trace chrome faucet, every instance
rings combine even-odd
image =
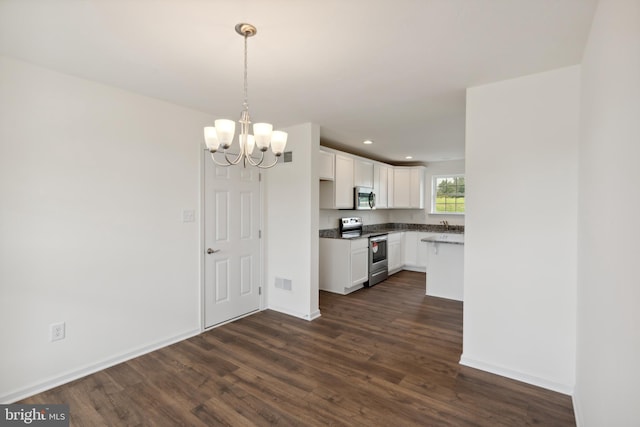
[[[447,231],[449,230],[449,224],[447,220],[443,220],[439,222],[444,226],[446,232]]]

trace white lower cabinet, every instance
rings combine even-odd
[[[404,264],[404,258],[403,254],[404,250],[404,232],[395,232],[393,233],[389,233],[388,238],[388,246],[387,244],[388,252],[388,268],[389,274],[393,274],[401,270]]]
[[[405,232],[404,247],[404,269],[414,271],[425,272],[427,264],[427,244],[421,241],[421,239],[432,233],[412,231],[407,232]]]
[[[347,294],[363,287],[363,284],[368,281],[368,239],[364,238],[354,239],[342,239],[320,238],[320,254],[319,289],[340,294]]]

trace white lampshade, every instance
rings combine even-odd
[[[219,143],[226,149],[231,145],[235,132],[235,122],[231,120],[225,119],[219,119],[215,121],[215,127]]]
[[[273,153],[277,155],[281,155],[283,153],[286,146],[288,134],[282,131],[273,131],[271,139],[271,145]]]
[[[220,143],[219,143],[215,127],[204,127],[204,136],[206,145],[209,150],[215,152],[218,148]]]
[[[251,155],[254,149],[255,145],[255,140],[253,135],[249,134],[247,136],[247,142],[245,150],[248,155]],[[239,136],[239,141],[241,148],[245,147],[245,135],[241,134]]]
[[[270,123],[255,123],[253,126],[255,141],[258,147],[262,151],[266,151],[268,148],[271,142],[273,127]]]

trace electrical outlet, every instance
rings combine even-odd
[[[65,322],[61,322],[59,323],[55,323],[50,325],[50,338],[51,342],[61,340],[65,338]]]

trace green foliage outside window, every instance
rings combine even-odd
[[[435,213],[465,213],[465,177],[461,175],[459,176],[434,177],[435,183],[436,197],[434,202],[433,211]]]

